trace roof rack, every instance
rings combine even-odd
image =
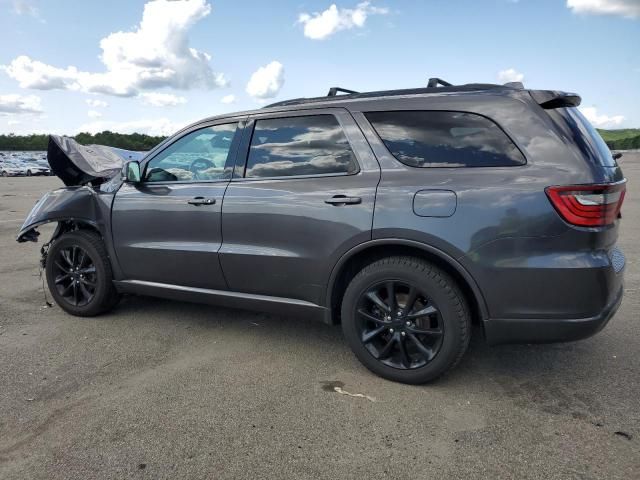
[[[340,87],[331,87],[327,95],[322,97],[298,98],[281,101],[264,106],[264,108],[278,107],[305,104],[320,103],[330,101],[361,99],[376,97],[448,92],[468,92],[492,89],[523,89],[522,83],[516,82],[507,83],[503,85],[474,83],[459,85],[454,85],[440,78],[434,77],[429,79],[426,87],[368,92],[360,92]],[[337,95],[342,92],[345,95]]]
[[[451,87],[455,85],[437,77],[433,77],[428,80],[427,88],[435,88],[439,86],[447,87]],[[340,92],[347,94],[356,94],[360,93],[360,92],[340,87],[331,87],[328,92],[327,97],[335,97]]]
[[[433,78],[429,78],[427,86],[427,88],[434,88],[438,86],[439,85],[447,87],[453,86],[452,84],[448,82],[436,77],[431,77]]]
[[[331,87],[327,95],[327,97],[332,97],[337,96],[337,93],[340,92],[348,94],[354,94],[361,93],[356,91],[339,87]]]

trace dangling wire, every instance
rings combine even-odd
[[[42,283],[42,288],[45,304],[45,308],[49,308],[54,307],[52,303],[48,301],[45,285],[43,273],[46,263],[46,259],[50,242],[48,242],[42,246],[41,251],[41,258],[39,264],[39,276]]]

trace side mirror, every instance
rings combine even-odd
[[[612,154],[613,159],[616,160],[620,159],[623,155],[621,152],[616,152]]]
[[[123,170],[123,179],[128,182],[133,183],[139,183],[141,180],[140,166],[138,162],[134,161],[130,161],[125,163]]]

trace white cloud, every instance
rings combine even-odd
[[[13,126],[21,124],[22,123],[18,120],[8,120],[6,125]]]
[[[94,99],[86,99],[86,102],[89,107],[98,108],[103,108],[108,106],[108,104],[106,101]]]
[[[102,117],[102,113],[98,111],[94,110],[89,110],[87,113],[87,115],[91,118],[98,118]]]
[[[235,95],[231,94],[222,96],[221,103],[226,104],[230,104],[235,103],[236,99]]]
[[[37,8],[30,2],[26,0],[13,0],[12,2],[13,6],[13,10],[16,14],[21,15],[26,15],[33,14],[37,13]]]
[[[263,99],[275,97],[283,86],[284,82],[284,69],[282,64],[277,61],[273,61],[267,65],[261,67],[253,73],[247,85],[246,90],[248,94],[257,99]]]
[[[176,106],[180,104],[185,104],[188,100],[184,97],[171,94],[154,92],[149,92],[147,93],[141,93],[140,96],[145,104],[150,106],[159,107]]]
[[[0,115],[19,114],[27,114],[42,113],[41,100],[38,96],[32,95],[25,96],[17,94],[9,94],[7,95],[0,95]]]
[[[10,77],[18,81],[20,88],[29,88],[42,90],[61,89],[71,89],[78,90],[80,87],[77,81],[80,72],[74,67],[70,66],[64,69],[51,66],[37,60],[33,60],[27,56],[23,55],[16,58],[8,65],[0,66]]]
[[[316,40],[322,40],[339,31],[355,28],[362,28],[365,24],[366,20],[369,15],[380,14],[388,14],[388,8],[373,7],[369,1],[365,1],[358,4],[354,9],[344,8],[338,8],[335,3],[322,12],[316,12],[312,14],[306,13],[299,14],[298,23],[302,24],[304,28],[304,35],[309,38]]]
[[[630,18],[636,18],[640,17],[640,0],[567,0],[567,7],[571,9],[574,13],[581,14],[594,14],[617,15]]]
[[[511,68],[498,72],[498,79],[501,83],[514,82],[522,82],[524,79],[524,74],[521,73],[512,68]]]
[[[91,72],[81,71],[73,66],[62,68],[49,65],[26,56],[17,57],[10,64],[1,67],[24,88],[48,89],[66,89],[120,96],[136,96],[140,91],[164,87],[171,87],[176,89],[213,88],[226,85],[224,75],[213,72],[210,65],[211,55],[189,47],[188,33],[194,23],[209,15],[212,7],[204,0],[154,0],[145,4],[141,22],[134,31],[113,33],[99,41],[102,52],[100,59],[107,69],[103,72]]]
[[[35,5],[33,1],[29,0],[12,0],[13,12],[19,15],[28,15],[40,19],[40,14],[39,10]]]
[[[579,107],[579,109],[582,113],[592,125],[598,128],[610,128],[620,126],[625,119],[625,117],[621,115],[610,116],[603,114],[598,114],[596,107]]]
[[[100,120],[87,123],[82,125],[76,129],[76,133],[87,132],[93,134],[107,130],[120,133],[142,133],[157,136],[167,136],[174,133],[184,126],[170,121],[166,118],[159,118],[155,119],[142,119],[138,120],[121,122],[113,121],[104,121]]]

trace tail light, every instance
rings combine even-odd
[[[618,218],[626,190],[626,180],[611,184],[589,185],[554,186],[546,187],[546,192],[551,202],[563,219],[573,225],[586,227],[603,226],[611,224]]]

